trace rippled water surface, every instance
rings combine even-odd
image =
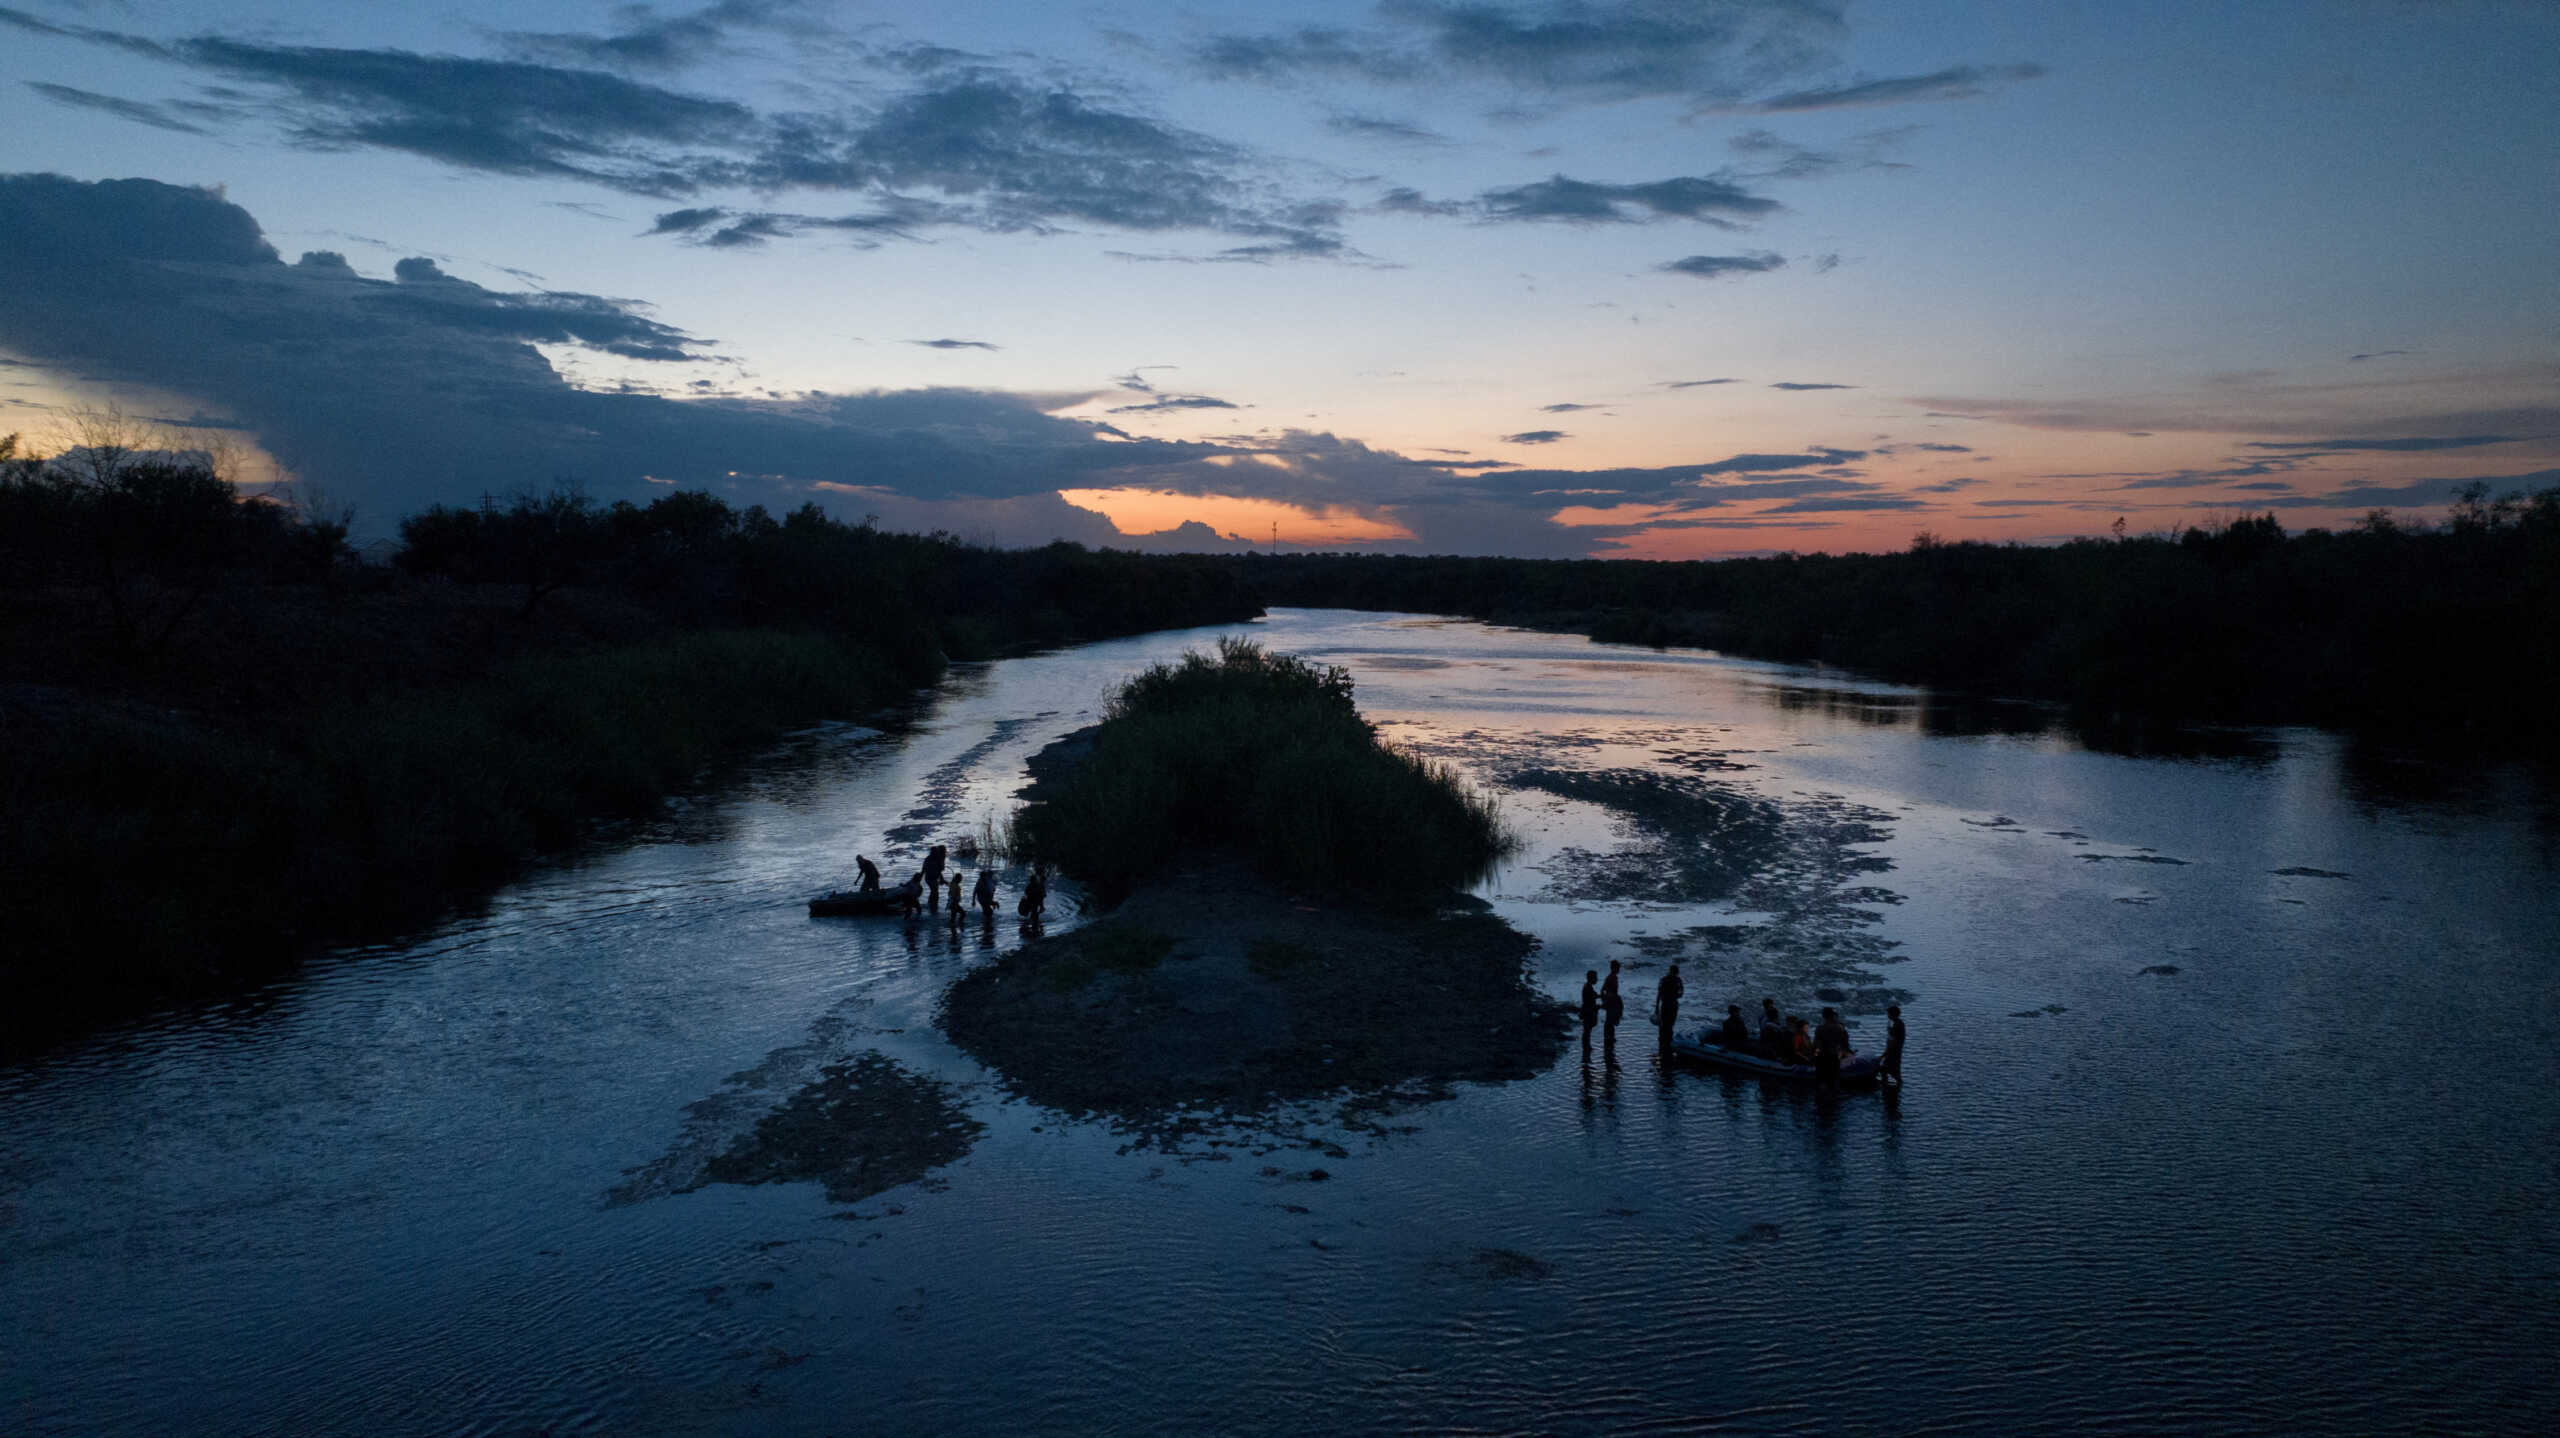
[[[2560,818],[2522,776],[2377,759],[2311,730],[2197,735],[2146,756],[2093,752],[2016,712],[1985,714],[1819,673],[1429,620],[1292,610],[1254,627],[1268,643],[1348,666],[1384,732],[1496,788],[1525,846],[1482,892],[1541,943],[1534,977],[1559,1000],[1612,957],[1629,967],[1630,1020],[1529,1081],[1466,1088],[1365,1129],[1247,1126],[1169,1150],[1017,1102],[934,1029],[936,997],[1016,928],[805,918],[800,901],[885,850],[891,878],[1006,807],[1030,752],[1084,722],[1119,677],[1208,636],[1167,634],[960,670],[910,727],[814,731],[630,841],[526,882],[417,942],[335,956],[274,987],[0,1071],[0,1426],[17,1432],[1018,1431],[2544,1431],[2560,1395]],[[810,1183],[708,1183],[703,1165],[831,1065],[872,1051],[948,1083],[981,1130],[956,1162],[849,1206]],[[1908,1006],[1908,1093],[1833,1098],[1658,1064],[1640,1015],[1663,963],[1681,961],[1693,1008],[1769,994],[1808,1014],[1833,993],[1874,1045],[1885,1001]]]

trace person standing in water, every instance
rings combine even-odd
[[[996,881],[993,868],[981,868],[978,874],[974,895],[975,904],[982,912],[991,917],[995,913],[997,906]]]
[[[1655,998],[1655,1020],[1658,1026],[1660,1047],[1666,1051],[1671,1048],[1675,1023],[1685,988],[1678,963],[1673,961],[1657,987]]]
[[[1597,987],[1598,975],[1596,971],[1586,971],[1586,978],[1581,990],[1580,1007],[1581,1020],[1586,1044],[1591,1030],[1597,1022],[1600,1005],[1600,1000]]]
[[[1025,885],[1023,894],[1017,906],[1019,917],[1037,923],[1041,918],[1045,908],[1045,897],[1047,889],[1045,866],[1035,866]]]
[[[929,906],[939,909],[942,878],[947,859],[947,846],[935,845],[930,848],[923,864],[922,879]]]
[[[1899,1005],[1889,1005],[1886,1010],[1889,1021],[1886,1043],[1878,1067],[1878,1080],[1899,1087],[1902,1082],[1902,1058],[1906,1032]]]
[[[1609,965],[1609,971],[1601,986],[1600,997],[1606,1014],[1607,1026],[1612,1033],[1622,1017],[1624,1004],[1620,991],[1620,961],[1612,960]]]
[[[1818,1083],[1835,1086],[1839,1080],[1841,1065],[1850,1052],[1849,1036],[1835,1008],[1825,1006],[1821,1011],[1821,1022],[1816,1031],[1814,1044],[1815,1054],[1814,1063]]]

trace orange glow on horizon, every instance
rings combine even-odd
[[[1338,507],[1310,510],[1270,500],[1222,495],[1197,496],[1142,489],[1070,489],[1059,492],[1068,503],[1104,514],[1121,533],[1133,536],[1172,529],[1187,521],[1199,521],[1220,533],[1254,542],[1269,542],[1276,528],[1279,541],[1300,544],[1338,544],[1411,538],[1410,532],[1393,522]]]

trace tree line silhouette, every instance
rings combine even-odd
[[[1091,551],[1072,544],[1005,552],[942,535],[897,535],[806,507],[779,517],[696,491],[603,505],[565,488],[410,515],[375,563],[349,549],[352,516],[318,503],[242,495],[212,456],[109,442],[39,462],[0,438],[0,923],[0,1044],[37,1042],[95,1017],[276,972],[314,947],[412,927],[588,833],[598,819],[637,815],[795,725],[878,712],[933,680],[948,661],[1158,628],[1241,620],[1260,612],[1238,576],[1207,559]]]
[[[2400,739],[2553,748],[2560,730],[2529,696],[2534,674],[2560,672],[2560,486],[2496,497],[2481,483],[2464,490],[2441,525],[2404,525],[2378,510],[2347,530],[2287,533],[2271,512],[2156,534],[2039,545],[1945,542],[1923,533],[1907,551],[1881,554],[1782,555],[1712,561],[1528,560],[1352,554],[1248,555],[1227,559],[1263,603],[1439,613],[1577,632],[1608,642],[1705,647],[1751,657],[1836,664],[1894,681],[2067,703],[2074,718],[2101,725],[2130,720],[2304,723],[2384,731]]]

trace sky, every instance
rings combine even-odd
[[[602,501],[687,489],[994,542],[1659,558],[1904,548],[1916,536],[2038,542],[2273,512],[2290,528],[2347,525],[2377,507],[2422,520],[2476,479],[2502,491],[2560,485],[2560,7],[2545,0],[1842,3],[1821,0],[1394,0],[1331,4],[502,3],[388,7],[287,1],[0,0],[0,430],[58,449],[102,406],[223,450],[244,483],[287,483],[383,534],[416,509],[571,484]]]

